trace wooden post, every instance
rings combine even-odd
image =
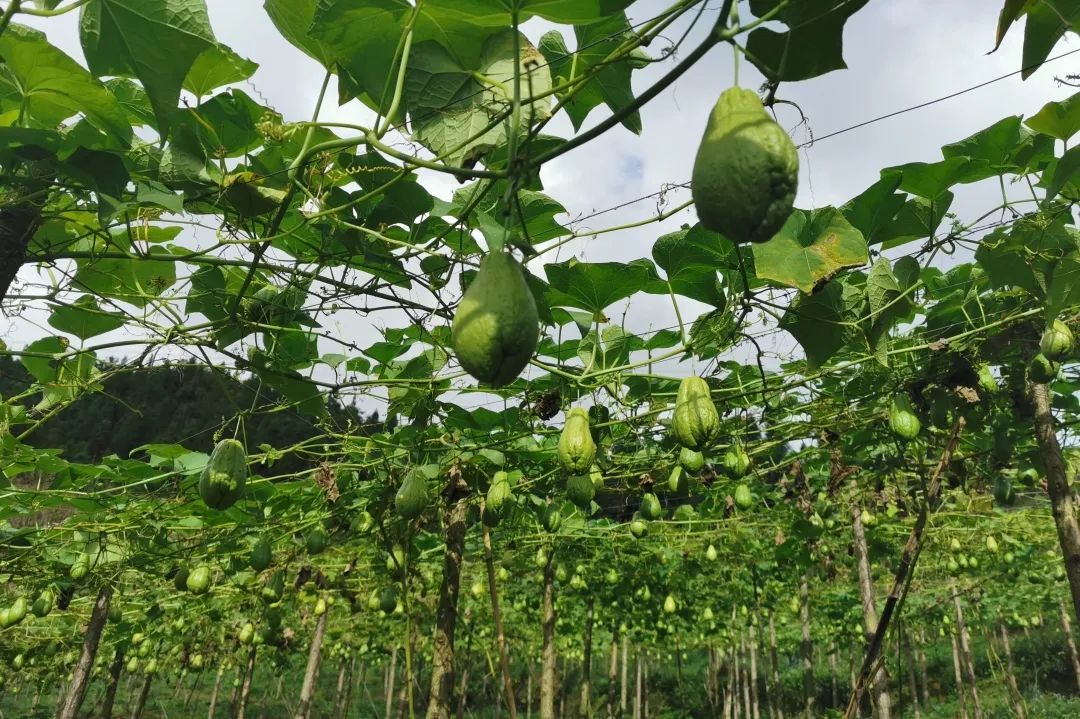
[[[113,589],[106,585],[99,592],[86,629],[80,657],[74,669],[71,682],[56,715],[56,719],[76,719],[88,688],[91,673],[100,641],[107,619]]]
[[[316,622],[300,695],[299,704],[294,719],[309,719],[312,701],[317,683],[323,639],[325,634],[329,611],[327,611],[318,617]]]
[[[804,573],[801,577],[799,589],[801,630],[802,634],[801,649],[803,673],[804,714],[807,719],[815,719],[815,706],[816,700],[814,682],[813,647],[811,635],[809,598],[808,575]]]
[[[865,642],[870,643],[877,630],[878,620],[872,580],[870,572],[864,528],[861,518],[863,508],[856,501],[852,506],[852,524],[856,562],[858,573],[858,582],[862,605]],[[891,719],[891,699],[888,689],[888,675],[882,662],[874,673],[871,683],[871,692],[877,711],[878,719]]]
[[[500,607],[490,532],[487,526],[483,524],[483,540],[489,588],[493,617],[496,633],[496,640],[503,680],[503,687],[504,695],[511,719],[516,719],[517,715],[516,699],[510,669],[507,645]]]
[[[965,667],[970,686],[972,701],[973,712],[975,719],[982,719],[983,715],[977,687],[977,679],[975,675],[968,631],[964,619],[962,608],[958,594],[954,594],[953,597],[956,613],[959,646],[961,658],[961,662]]]
[[[1055,421],[1052,412],[1049,386],[1039,383],[1029,383],[1028,388],[1029,397],[1033,410],[1035,433],[1046,475],[1047,491],[1051,502],[1052,512],[1064,561],[1075,616],[1080,620],[1080,525],[1077,521],[1072,494],[1065,472],[1065,465],[1056,432]]]
[[[215,711],[224,669],[222,664],[218,669],[209,702],[208,719],[215,719]]]
[[[556,663],[554,585],[554,551],[548,553],[543,575],[542,620],[542,662],[540,688],[540,719],[556,719],[555,708],[555,683]]]
[[[619,713],[620,717],[625,717],[628,705],[628,693],[629,689],[628,678],[628,669],[629,641],[628,636],[624,634],[622,638],[621,663],[620,700],[620,708]]]
[[[966,699],[966,691],[963,677],[958,638],[954,633],[951,635],[952,643],[955,683],[957,693],[961,719],[968,719],[968,715]]]
[[[101,713],[101,719],[112,719],[113,708],[121,674],[124,666],[124,651],[118,648],[115,653],[114,657],[109,670],[109,681],[104,695]]]
[[[1000,636],[1006,661],[1006,677],[1008,685],[1013,701],[1013,709],[1016,715],[1017,719],[1026,719],[1026,710],[1024,700],[1017,683],[1009,638],[1006,626],[1002,623],[999,628]]]
[[[1062,626],[1070,656],[1078,689],[1080,689],[1080,655],[1078,655],[1077,646],[1074,638],[1068,613],[1065,604],[1063,600],[1059,602],[1060,615]]]
[[[776,699],[772,704],[773,713],[774,719],[784,719],[783,710],[781,704],[781,688],[779,670],[778,652],[774,618],[774,614],[771,610],[769,613],[769,647],[771,670],[771,677],[772,683],[775,688]]]
[[[587,600],[585,621],[581,687],[580,702],[578,711],[580,718],[585,719],[592,716],[591,703],[591,675],[592,653],[592,633],[594,613],[594,598],[590,595]]]
[[[140,719],[144,710],[151,686],[153,675],[149,673],[145,673],[144,678],[131,715],[131,719]]]
[[[235,719],[245,719],[245,714],[250,695],[255,667],[256,653],[256,646],[252,645],[249,649],[246,668],[243,677],[239,700],[235,714]]]
[[[757,640],[755,628],[752,623],[748,629],[749,635],[747,641],[749,652],[750,667],[749,672],[749,680],[752,715],[753,719],[761,719],[758,686],[757,651]]]
[[[615,719],[621,716],[618,709],[618,683],[619,633],[618,624],[613,624],[612,629],[612,637],[610,647],[610,658],[608,676],[607,719]]]
[[[384,717],[387,719],[391,716],[394,696],[396,667],[398,648],[395,646],[392,650],[389,665],[387,669],[386,679],[384,687],[385,712]]]
[[[426,715],[427,719],[450,719],[451,705],[454,687],[455,661],[454,641],[458,611],[461,572],[465,543],[468,488],[457,472],[451,472],[446,491],[448,502],[444,515],[444,545],[443,574],[436,612],[436,623],[432,653],[432,668],[429,697]],[[412,676],[407,679],[411,686]]]

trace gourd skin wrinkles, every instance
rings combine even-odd
[[[499,388],[515,380],[535,353],[539,334],[539,324],[536,306],[520,265],[511,255],[501,251],[488,253],[482,262],[478,272],[462,298],[454,318],[452,329],[452,343],[459,363],[472,376],[482,382]]]
[[[783,226],[792,212],[798,181],[798,153],[789,136],[768,114],[755,92],[733,86],[722,93],[712,111],[695,159],[691,188],[699,219],[706,228],[722,234],[734,242],[764,242],[772,238]]]

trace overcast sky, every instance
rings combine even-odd
[[[846,23],[843,52],[849,68],[804,82],[782,85],[778,97],[798,103],[817,137],[890,112],[926,102],[1019,69],[1021,63],[1022,27],[1015,26],[1000,49],[991,55],[1001,0],[873,0]],[[569,210],[564,222],[657,191],[666,183],[685,182],[709,111],[719,93],[733,83],[732,54],[728,47],[719,47],[642,111],[644,130],[639,137],[618,126],[590,144],[545,165],[542,175],[546,191]],[[940,146],[967,136],[1011,114],[1032,114],[1048,101],[1069,97],[1072,88],[1058,86],[1053,77],[1076,71],[1080,63],[1072,57],[1045,66],[1023,83],[1018,75],[948,101],[818,142],[803,151],[798,206],[807,209],[842,203],[878,179],[880,168],[902,163],[940,160]],[[292,120],[307,120],[323,74],[318,64],[284,41],[266,16],[261,0],[208,0],[210,15],[217,38],[261,66],[245,89]],[[542,264],[575,256],[587,261],[626,260],[649,256],[655,237],[696,220],[692,208],[662,224],[577,242],[531,266],[543,277]],[[674,324],[674,314],[667,298],[638,296],[632,299],[633,330],[646,332]],[[386,316],[373,319],[343,317],[341,313],[327,320],[330,330],[355,339],[362,347],[378,339],[377,328],[401,324]],[[0,331],[11,346],[19,346],[48,330],[41,313],[29,313],[18,319],[4,319]],[[997,185],[962,188],[953,209],[969,220],[997,203]],[[81,61],[75,16],[31,23],[47,32],[50,40]],[[657,209],[651,199],[595,219],[588,225],[595,229],[643,219]],[[329,106],[321,118],[357,122],[371,117],[354,102],[344,107]],[[811,137],[792,108],[779,105],[779,118],[801,144]],[[629,9],[631,24],[652,17],[670,2],[642,0]],[[635,87],[639,92],[671,66],[669,62],[634,74]],[[432,192],[447,199],[457,184],[440,175],[425,183]],[[714,19],[720,2],[714,2],[685,47],[687,52]],[[742,63],[741,84],[756,89],[762,79],[748,63]],[[524,27],[534,44],[551,25],[534,20]],[[570,123],[563,119],[548,126],[548,132],[570,136]],[[587,128],[608,115],[606,108],[597,108],[589,118]],[[694,317],[697,308],[688,300],[679,300],[685,316]],[[786,352],[791,340],[775,338],[774,350]],[[688,198],[688,193],[670,196],[669,206]],[[686,25],[676,25],[667,36],[678,38]],[[1067,51],[1071,36],[1053,54]],[[574,34],[562,28],[571,48]],[[609,316],[618,317],[622,309],[612,307]],[[657,54],[665,43],[648,48]]]

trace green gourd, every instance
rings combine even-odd
[[[407,520],[414,520],[423,513],[429,502],[426,479],[420,471],[414,469],[407,474],[395,496],[395,510],[399,516]]]
[[[249,559],[249,563],[252,568],[257,571],[262,571],[268,568],[272,561],[272,551],[270,539],[264,536],[259,538],[254,545]]]
[[[486,496],[482,519],[487,526],[493,527],[498,525],[508,512],[513,503],[512,490],[508,473],[504,471],[498,471],[493,476]]]
[[[733,86],[722,93],[712,110],[694,162],[691,183],[692,196],[702,225],[708,229],[720,233],[733,242],[764,242],[772,238],[783,226],[791,214],[797,189],[799,164],[797,151],[789,136],[768,114],[755,92]]]
[[[596,492],[596,489],[591,479],[586,475],[576,474],[568,477],[567,481],[566,490],[567,498],[574,504],[583,509],[589,509]]]
[[[199,493],[204,502],[211,508],[220,510],[228,508],[242,496],[248,474],[247,457],[242,444],[234,439],[227,439],[219,442],[214,448],[208,461],[201,474],[199,484]]]
[[[1027,372],[1029,381],[1039,384],[1046,384],[1054,381],[1060,370],[1060,365],[1051,359],[1043,353],[1039,353],[1032,358],[1028,365]]]
[[[753,497],[748,485],[741,483],[735,488],[734,501],[737,507],[744,510],[751,508],[754,502]]]
[[[679,456],[679,464],[687,471],[693,473],[697,473],[704,467],[705,461],[704,455],[701,452],[690,449],[686,447],[682,447]]]
[[[54,607],[56,598],[55,594],[51,588],[45,588],[38,596],[31,606],[31,612],[37,617],[41,618],[50,614]]]
[[[1060,361],[1068,357],[1074,346],[1074,337],[1072,331],[1062,321],[1054,319],[1043,333],[1040,340],[1040,352],[1052,361]]]
[[[692,450],[699,451],[706,447],[718,433],[720,425],[719,414],[712,400],[708,385],[702,377],[690,376],[682,380],[678,389],[672,422],[673,432],[681,445]]]
[[[535,301],[526,282],[523,268],[511,255],[502,251],[488,253],[482,261],[479,269],[463,296],[454,317],[451,334],[452,345],[456,356],[463,369],[480,382],[496,387],[504,386],[517,378],[532,357],[538,343],[539,323]]]
[[[738,479],[746,475],[751,463],[748,455],[740,444],[736,444],[729,448],[723,456],[722,465],[725,472],[731,479]]]
[[[317,525],[308,531],[305,537],[305,543],[306,549],[309,555],[316,555],[322,553],[326,549],[329,539],[327,532],[321,525]]]
[[[903,439],[911,440],[917,437],[921,429],[921,423],[907,395],[901,394],[895,397],[890,405],[889,420],[890,427],[895,434]]]
[[[641,517],[647,520],[654,520],[659,519],[662,515],[662,506],[657,496],[653,493],[647,493],[643,495],[641,504],[639,510]]]
[[[207,592],[211,583],[211,572],[208,566],[199,566],[189,572],[186,581],[186,589],[193,594],[199,595]]]
[[[569,472],[577,474],[589,471],[596,456],[596,445],[590,431],[588,414],[583,408],[572,408],[567,415],[566,421],[558,442],[557,450],[558,458],[565,469]]]

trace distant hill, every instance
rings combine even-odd
[[[210,451],[216,429],[239,411],[273,404],[279,395],[252,378],[242,379],[198,364],[179,363],[122,373],[107,379],[104,391],[87,395],[66,408],[27,438],[28,445],[44,448],[62,448],[65,460],[92,463],[112,453],[127,458],[133,448],[150,443],[177,443],[193,450]],[[247,445],[253,450],[263,442],[277,448],[287,447],[322,432],[310,417],[293,411],[249,415],[245,422]],[[352,425],[360,435],[382,430],[383,426],[377,411],[365,417],[356,406],[329,400],[330,424],[341,431]],[[19,361],[8,357],[0,357],[0,397],[11,397],[25,391],[34,381]],[[275,463],[275,472],[286,473],[305,469],[308,465],[290,456]],[[26,402],[31,407],[37,399]]]

